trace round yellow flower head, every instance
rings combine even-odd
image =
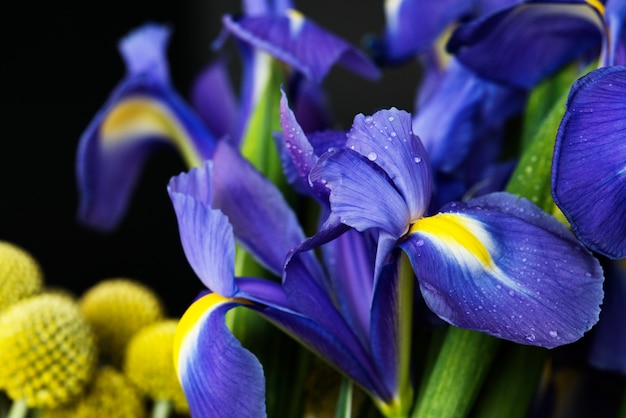
[[[43,418],[83,418],[104,417],[127,418],[142,418],[147,416],[147,410],[142,396],[137,389],[124,374],[110,366],[103,366],[96,373],[93,379],[82,396],[70,404],[59,408],[44,410],[42,414]]]
[[[15,303],[0,314],[0,383],[10,397],[15,400],[24,400],[29,407],[55,407],[68,401],[80,394],[90,380],[97,360],[97,348],[93,332],[89,324],[80,311],[75,300],[58,294],[41,294]]]
[[[164,312],[162,303],[157,295],[149,287],[130,279],[116,278],[104,280],[92,287],[80,298],[79,302],[82,310],[92,326],[96,334],[101,355],[117,367],[121,367],[126,346],[133,334],[145,326],[163,318]]]
[[[124,366],[124,372],[139,389],[150,398],[156,401],[172,401],[175,411],[186,414],[189,410],[182,388],[175,371],[173,357],[173,344],[174,336],[179,320],[170,319],[157,322],[142,329],[132,338],[128,345]]]
[[[21,248],[9,242],[0,241],[0,312],[12,304],[20,300],[38,293],[42,287],[43,279],[42,271],[37,261],[27,252]]]

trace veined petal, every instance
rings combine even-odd
[[[496,193],[462,203],[454,203],[435,216],[421,219],[413,225],[407,239],[400,244],[410,258],[426,302],[437,315],[455,326],[480,331],[519,343],[536,345],[550,348],[576,341],[597,322],[602,295],[603,273],[598,261],[575,239],[565,226],[543,212],[531,202],[506,193]]]
[[[126,208],[129,198],[144,162],[153,148],[165,144],[176,148],[191,166],[197,165],[212,154],[216,142],[214,137],[203,125],[197,116],[170,86],[160,62],[155,55],[160,49],[161,44],[153,46],[152,54],[144,51],[133,61],[129,55],[126,59],[129,63],[129,75],[115,90],[104,106],[96,115],[80,138],[77,154],[76,166],[78,186],[80,193],[79,219],[91,227],[110,230],[118,223]],[[146,43],[153,38],[162,43],[158,36],[141,38],[139,45],[149,49]],[[134,48],[127,48],[125,53],[129,54],[139,48],[131,42]]]
[[[261,365],[254,355],[241,346],[225,325],[224,318],[227,311],[232,308],[247,304],[245,300],[225,298],[215,293],[209,293],[197,299],[181,318],[174,340],[174,363],[193,416],[204,417],[265,417],[265,381]]]
[[[262,15],[235,17],[228,15],[224,17],[223,22],[227,30],[237,37],[270,54],[278,59],[287,63],[314,81],[321,81],[329,71],[332,66],[337,63],[361,76],[373,79],[380,77],[379,69],[368,59],[366,55],[343,40],[318,26],[293,9],[289,9],[284,15]]]
[[[167,26],[150,23],[142,26],[130,33],[119,42],[119,50],[125,62],[127,72],[129,76],[138,75],[146,75],[153,78],[159,82],[165,84],[169,83],[169,67],[166,58],[166,50],[171,31]]]
[[[553,162],[552,189],[554,200],[569,221],[577,237],[590,249],[613,259],[626,258],[626,140],[626,67],[616,66],[598,69],[577,81],[571,89],[566,111],[558,131]]]
[[[427,208],[431,194],[431,187],[430,165],[426,151],[419,138],[413,134],[411,117],[409,113],[393,108],[379,111],[371,116],[357,115],[354,119],[352,128],[348,134],[346,147],[359,153],[374,163],[386,173],[405,200],[411,221],[417,219],[423,215]]]
[[[236,291],[234,279],[235,248],[232,229],[227,217],[220,211],[212,208],[189,194],[177,192],[170,186],[169,191],[177,217],[181,242],[186,256],[192,268],[208,289],[220,295],[227,297],[232,297]]]
[[[406,202],[384,172],[380,168],[363,156],[349,149],[345,149],[323,155],[311,174],[311,178],[317,178],[330,189],[330,203],[333,214],[339,217],[342,222],[360,231],[372,228],[380,228],[387,231],[395,237],[400,237],[406,230],[409,224],[410,214]],[[371,203],[375,198],[376,204]]]
[[[603,22],[596,10],[584,1],[575,1],[525,2],[461,26],[454,32],[448,44],[448,50],[452,53],[465,65],[483,77],[523,88],[531,88],[569,62],[592,51],[597,57],[600,53],[603,33]]]

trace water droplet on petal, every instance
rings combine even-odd
[[[371,161],[375,161],[377,158],[377,154],[374,152],[370,152],[369,154],[368,152],[367,158]]]
[[[417,157],[414,157],[413,161],[416,163],[420,163],[422,160],[419,156],[415,156]]]
[[[392,122],[394,121],[394,117],[393,116],[389,116],[388,119],[391,123]]]
[[[549,335],[554,338],[558,338],[558,332],[555,330],[551,330],[550,332],[549,330]]]

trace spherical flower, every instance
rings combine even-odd
[[[104,417],[129,418],[143,418],[148,414],[143,398],[136,388],[125,375],[111,366],[103,366],[96,373],[83,395],[74,402],[61,408],[43,410],[43,418],[81,418]]]
[[[35,294],[40,291],[43,281],[43,276],[42,271],[37,261],[33,256],[23,249],[9,242],[0,241],[0,290],[0,311],[6,308],[10,305],[20,300]]]
[[[15,303],[0,314],[0,383],[8,395],[15,400],[24,400],[29,407],[55,407],[69,401],[80,394],[90,380],[97,360],[97,348],[93,332],[74,300],[66,296],[55,294],[41,294]]]
[[[157,322],[142,329],[132,338],[128,345],[124,366],[124,371],[135,385],[150,398],[156,401],[171,401],[177,412],[186,413],[189,409],[182,388],[175,371],[173,357],[173,340],[179,320],[170,319]]]
[[[163,304],[157,295],[148,287],[131,279],[121,278],[105,279],[89,289],[79,300],[81,309],[91,324],[96,334],[101,354],[115,366],[121,367],[126,346],[132,335],[145,326],[161,319],[164,314]]]

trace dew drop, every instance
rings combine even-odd
[[[531,342],[535,341],[536,337],[534,334],[527,334],[525,337],[526,340]]]
[[[393,116],[389,116],[388,119],[391,123],[392,122],[394,121],[394,117]]]
[[[367,124],[371,124],[373,119],[371,116],[367,116],[366,118],[365,116],[364,122]]]
[[[396,137],[397,135],[398,134],[394,131],[393,130],[390,134],[391,137]]]
[[[549,330],[549,335],[554,338],[558,338],[558,332],[555,330],[551,330],[550,332]]]
[[[370,152],[369,154],[368,152],[367,158],[371,161],[375,161],[377,158],[377,154],[374,152]]]
[[[414,245],[419,246],[423,246],[424,244],[424,240],[422,239],[420,239],[414,243],[416,244]]]
[[[416,163],[420,163],[422,160],[419,156],[415,156],[417,157],[414,157],[413,161]]]

